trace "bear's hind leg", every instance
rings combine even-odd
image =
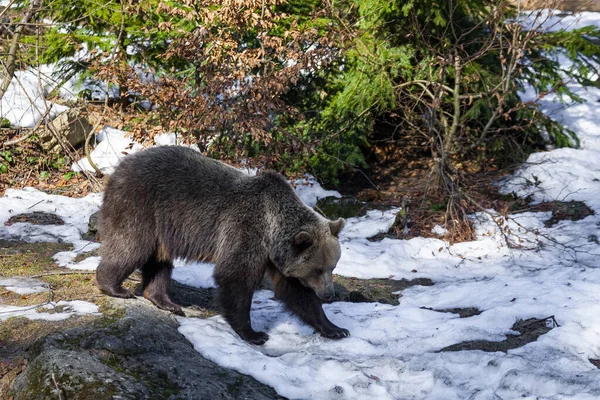
[[[322,308],[322,303],[313,290],[302,285],[298,279],[286,277],[273,267],[270,267],[269,272],[273,282],[276,298],[284,302],[288,310],[300,317],[306,323],[311,326],[324,337],[335,339],[341,339],[350,335],[349,331],[334,324],[328,319]]]
[[[178,315],[185,316],[184,312],[180,306],[172,302],[168,295],[168,291],[170,283],[173,266],[171,262],[163,261],[159,261],[153,256],[142,268],[142,276],[143,296],[154,304],[159,308],[173,313]]]
[[[218,263],[215,268],[214,277],[219,287],[216,295],[217,301],[221,308],[224,316],[236,333],[244,340],[257,345],[262,345],[270,338],[267,333],[254,330],[251,325],[250,314],[251,305],[253,294],[260,282],[264,274],[264,268],[255,268],[255,270],[249,266],[243,275],[238,277],[240,265],[236,263]]]

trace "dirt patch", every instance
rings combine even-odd
[[[534,342],[542,335],[545,334],[558,325],[553,317],[542,319],[533,318],[525,320],[520,320],[515,323],[511,329],[520,333],[519,335],[507,335],[506,339],[499,342],[479,340],[480,341],[467,341],[459,343],[444,348],[438,351],[443,352],[469,350],[479,350],[489,352],[506,352],[509,350],[521,347],[529,343]]]
[[[533,205],[529,204],[528,199],[519,199],[512,203],[508,210],[512,213],[531,212],[552,212],[552,217],[543,223],[546,227],[550,227],[563,220],[577,221],[595,214],[594,210],[588,207],[584,202],[578,201],[572,201],[566,202],[558,201],[546,202]]]
[[[536,211],[552,211],[552,217],[544,223],[546,227],[550,227],[556,224],[560,221],[565,220],[575,221],[580,220],[594,214],[594,211],[588,207],[585,203],[578,201],[563,202],[557,201],[546,203],[542,203],[536,206]]]
[[[9,226],[15,223],[30,223],[36,225],[64,225],[64,220],[57,215],[49,213],[43,212],[34,212],[30,213],[26,213],[15,215],[9,218],[9,220],[4,223],[5,226]]]
[[[592,363],[595,367],[600,368],[600,359],[589,359],[590,363]]]
[[[324,216],[332,220],[339,218],[349,218],[363,216],[367,213],[367,208],[365,204],[357,198],[353,196],[342,196],[341,198],[330,196],[318,200],[315,209]]]
[[[401,292],[407,288],[418,285],[423,286],[432,286],[434,282],[426,278],[419,278],[411,280],[401,279],[403,280],[379,279],[365,279],[351,278],[334,275],[334,282],[336,293],[333,301],[342,301],[358,303],[363,302],[377,302],[385,304],[398,305],[400,295],[396,292]]]
[[[174,302],[182,306],[185,314],[189,317],[194,317],[207,318],[218,314],[219,312],[218,308],[214,301],[215,288],[197,288],[188,286],[172,280],[169,295]],[[137,290],[141,290],[140,286]]]
[[[72,249],[69,244],[53,243],[28,243],[17,241],[0,240],[0,278],[6,278],[24,276],[29,276],[29,277],[51,273],[58,270],[52,256],[58,252]],[[38,278],[48,284],[49,288],[48,292],[25,295],[21,295],[4,289],[0,286],[0,304],[4,304],[18,306],[23,306],[39,304],[47,302],[52,295],[51,290],[56,289],[56,279],[44,278]]]
[[[525,9],[532,10],[558,8],[559,10],[576,12],[587,11],[600,11],[600,3],[593,0],[562,0],[557,2],[556,0],[525,0],[525,1],[509,0],[513,3],[518,4]]]
[[[449,313],[458,314],[460,318],[466,318],[474,316],[481,314],[482,311],[478,309],[473,307],[459,308],[437,309],[426,307],[420,307],[423,309],[439,312],[445,313]]]

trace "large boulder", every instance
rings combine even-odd
[[[39,340],[29,352],[27,367],[14,381],[9,393],[17,400],[65,398],[73,400],[144,399],[280,399],[275,391],[252,378],[221,367],[203,358],[177,330],[178,324],[172,315],[158,309],[147,301],[130,299],[124,301],[110,299],[126,309],[124,313],[113,320],[105,319],[51,334]]]

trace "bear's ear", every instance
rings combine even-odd
[[[333,236],[338,237],[340,232],[343,228],[345,224],[345,220],[342,218],[340,218],[335,221],[329,221],[330,230],[333,235]]]
[[[294,241],[295,245],[299,248],[303,249],[308,247],[312,244],[313,240],[311,236],[308,232],[304,231],[301,231],[295,236]]]

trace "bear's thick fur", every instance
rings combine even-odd
[[[330,322],[323,311],[321,299],[329,299],[333,294],[332,272],[340,256],[340,246],[337,237],[344,224],[344,220],[330,221],[320,216],[298,198],[289,184],[280,174],[267,171],[251,177],[232,167],[204,156],[193,150],[176,146],[154,148],[126,157],[116,169],[106,186],[100,220],[100,231],[103,241],[100,251],[102,259],[97,271],[97,282],[100,289],[111,296],[132,298],[133,294],[121,286],[123,282],[136,268],[141,270],[144,296],[160,308],[183,315],[181,307],[173,303],[167,295],[174,258],[215,262],[214,277],[218,285],[217,298],[226,319],[243,339],[256,344],[262,344],[269,338],[266,333],[253,331],[250,320],[251,299],[266,272],[272,278],[276,297],[283,301],[289,309],[322,335],[329,338],[344,338],[350,333]]]

